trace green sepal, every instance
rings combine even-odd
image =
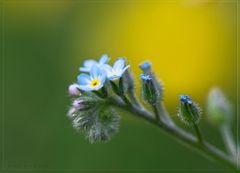
[[[193,126],[193,125],[198,123],[200,121],[201,115],[201,110],[198,105],[194,102],[191,103],[191,104],[183,102],[180,102],[180,104],[178,110],[178,117],[180,117],[181,121],[188,125]]]

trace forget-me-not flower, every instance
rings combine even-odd
[[[106,79],[106,72],[103,70],[97,65],[93,65],[90,71],[90,75],[86,74],[80,74],[77,79],[78,79],[79,87],[81,90],[88,91],[98,90],[103,87],[104,84]]]
[[[108,66],[108,64],[104,65],[104,70],[105,70],[107,74],[107,78],[110,80],[114,80],[120,78],[123,74],[130,66],[130,65],[125,66],[125,60],[121,58],[122,59],[118,59],[114,64],[112,68],[109,64]]]
[[[91,68],[95,65],[97,65],[101,67],[106,64],[109,60],[110,59],[105,53],[104,56],[103,54],[97,63],[97,61],[92,59],[84,61],[83,67],[80,67],[79,70],[83,72],[90,72]]]

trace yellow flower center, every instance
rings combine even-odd
[[[91,81],[90,85],[91,87],[95,87],[99,85],[100,83],[101,82],[97,79],[95,79]]]

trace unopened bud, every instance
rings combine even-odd
[[[144,101],[145,101],[150,104],[154,105],[154,104],[158,103],[160,94],[159,94],[158,90],[155,86],[153,82],[152,76],[151,75],[143,74],[140,77],[140,78],[142,81],[142,94]]]
[[[140,69],[145,73],[150,73],[151,72],[151,68],[152,66],[150,62],[147,61],[143,62],[143,63],[139,65]]]
[[[191,100],[191,98],[187,95],[180,95],[179,99],[180,103],[178,111],[178,115],[183,122],[189,125],[193,125],[199,122],[201,114],[201,110],[195,102]]]
[[[208,120],[215,124],[220,125],[231,122],[233,111],[232,105],[227,99],[220,89],[218,88],[214,88],[212,89],[211,89],[208,96],[207,105]]]
[[[73,107],[77,109],[81,109],[83,107],[82,103],[83,101],[78,99],[76,100],[74,100],[73,103]]]
[[[96,106],[96,105],[98,101],[98,100],[95,99],[91,97],[86,96],[82,96],[78,98],[79,99],[74,100],[72,104],[75,109],[80,110],[84,110],[89,109],[95,106]]]
[[[146,77],[149,76],[151,78],[151,82],[156,94],[157,94],[157,97],[158,101],[161,100],[159,101],[163,100],[163,92],[164,94],[162,82],[158,80],[158,79],[152,70],[152,66],[150,62],[146,61],[144,62],[143,63],[139,65],[140,69],[143,71],[142,80],[147,79]]]
[[[76,96],[80,95],[80,91],[77,84],[73,84],[68,87],[68,91],[71,96]]]

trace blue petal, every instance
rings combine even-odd
[[[181,96],[180,94],[179,100],[184,103],[188,103],[191,104],[192,103],[191,99],[188,95],[182,94]]]
[[[108,77],[109,76],[112,74],[113,68],[109,65],[107,64],[103,66],[103,68],[105,71]]]
[[[151,81],[152,79],[153,78],[149,75],[145,74],[141,74],[140,77],[141,80],[146,81]]]
[[[99,76],[100,83],[103,85],[105,83],[107,76],[107,74],[105,72],[100,75],[102,76]]]
[[[84,61],[84,66],[86,67],[90,67],[90,69],[93,65],[97,64],[97,61],[95,60],[89,59],[91,60],[88,60]]]
[[[143,70],[148,70],[152,67],[151,66],[150,62],[145,61],[145,63],[144,61],[141,65],[140,63],[140,68]]]
[[[122,59],[119,59],[114,63],[113,68],[114,69],[116,70],[123,69],[125,62],[125,60],[121,58]]]
[[[127,65],[122,71],[123,74],[130,66],[131,65]]]
[[[87,67],[81,67],[80,66],[79,71],[84,72],[90,72],[91,68]]]
[[[89,60],[84,61],[84,66],[79,68],[80,71],[83,72],[89,72],[90,71],[92,66],[98,63],[97,62],[97,61],[91,59]]]
[[[105,55],[102,55],[99,61],[100,66],[101,65],[106,64],[109,60],[110,59],[107,54],[103,54]]]
[[[87,91],[92,91],[94,89],[92,88],[88,85],[80,85],[79,88],[80,90]]]
[[[120,75],[111,75],[113,76],[109,76],[108,79],[112,81],[120,78],[122,76]]]
[[[77,78],[79,84],[82,85],[88,85],[90,83],[91,79],[89,75],[85,74],[80,74]]]
[[[98,65],[94,65],[91,69],[90,71],[90,75],[92,79],[93,79],[97,78],[102,75],[103,71]]]

